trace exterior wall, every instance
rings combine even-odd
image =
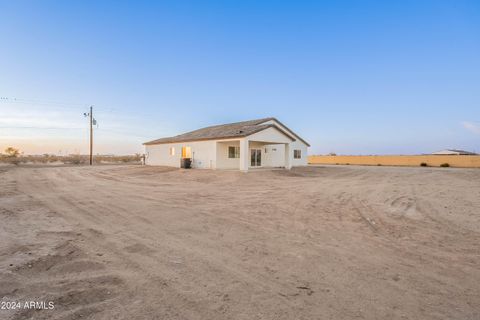
[[[308,148],[306,144],[299,140],[296,140],[290,144],[290,150],[291,156],[292,166],[304,166],[308,165]],[[301,150],[301,158],[299,159],[294,159],[293,155],[294,151],[295,150]]]
[[[262,150],[262,166],[269,167],[285,167],[285,144],[256,144],[261,146]],[[298,140],[290,143],[289,153],[291,163],[293,167],[298,166],[304,166],[308,165],[308,150],[306,145],[302,142]],[[293,154],[295,150],[301,150],[301,159],[294,159]],[[253,141],[250,141],[250,148],[252,148],[252,144],[255,145]],[[265,154],[265,148],[268,151]],[[277,151],[272,151],[275,149]]]
[[[258,148],[262,150],[262,167],[285,167],[285,144],[273,144],[265,143],[254,141],[250,141],[250,145],[249,149]],[[290,159],[292,166],[304,166],[308,165],[307,147],[304,143],[299,141],[290,143],[289,153],[290,151]],[[301,159],[293,159],[293,150],[301,150]]]
[[[239,169],[240,165],[240,159],[238,158],[228,158],[228,147],[231,146],[239,147],[241,143],[237,140],[238,141],[219,142],[215,142],[217,143],[216,166],[217,169]]]
[[[240,146],[240,165],[239,167],[240,171],[244,172],[248,171],[249,165],[249,143],[247,139],[243,138],[239,140]]]
[[[452,167],[463,167],[480,168],[480,155],[415,155],[411,156],[309,156],[309,164],[341,164],[364,165],[411,166],[420,166],[421,163],[425,163],[429,166],[439,166],[442,164],[447,163]]]
[[[270,167],[283,167],[285,164],[285,145],[283,144],[275,144],[271,145],[265,145],[264,147],[264,151],[266,150],[267,151],[264,155],[265,162],[265,166]]]
[[[263,142],[249,141],[249,145],[247,154],[248,162],[248,167],[252,168],[250,164],[250,149],[261,149],[262,167],[284,167],[284,144],[268,145]],[[231,141],[227,142],[217,142],[217,154],[216,169],[239,169],[240,165],[240,158],[228,158],[228,147],[233,146],[240,147],[240,141]],[[273,153],[273,149],[278,150]]]
[[[290,137],[285,135],[276,128],[268,128],[247,137],[234,140],[215,140],[149,145],[145,145],[146,165],[159,165],[175,167],[180,167],[182,147],[187,146],[191,148],[193,161],[192,168],[229,169],[235,169],[246,170],[251,167],[250,162],[250,149],[257,148],[261,150],[262,162],[262,167],[284,167],[287,163],[293,166],[303,166],[307,165],[307,145],[300,140],[292,141]],[[236,158],[232,159],[228,158],[228,146],[240,146],[240,158]],[[296,149],[301,150],[302,159],[294,159],[293,154]],[[268,123],[273,123],[280,127],[283,131],[287,132],[279,123],[272,121],[267,122]],[[175,154],[171,156],[169,151],[171,147],[175,148]],[[289,150],[288,155],[284,154],[286,149]]]
[[[281,167],[285,166],[285,144],[290,144],[289,153],[290,162],[292,166],[304,166],[308,165],[308,146],[298,139],[292,142],[290,138],[278,132],[278,130],[274,128],[270,128],[247,137],[251,144],[257,141],[262,141],[262,161],[265,159],[261,166],[270,167]],[[294,159],[293,154],[294,150],[301,150],[301,159]],[[274,121],[270,121],[265,123],[271,123],[283,128],[281,125]],[[275,153],[272,149],[276,149]],[[277,144],[272,144],[273,141]],[[267,152],[265,155],[265,148]]]
[[[266,129],[259,132],[253,134],[247,137],[248,140],[251,141],[272,142],[270,143],[291,143],[292,139],[278,131],[277,129],[271,127]]]
[[[209,168],[213,169],[216,168],[216,141],[212,140],[208,141],[202,141],[178,143],[174,143],[151,145],[145,145],[146,163],[148,165],[158,165],[176,167],[180,167],[181,157],[181,150],[183,146],[191,147],[193,161],[192,166],[194,168]],[[169,152],[171,147],[175,147],[175,153],[172,157]]]
[[[293,142],[292,141],[290,145],[291,159],[292,166],[304,166],[308,165],[308,146],[300,140],[296,139],[297,140]],[[289,130],[279,123],[273,120],[271,120],[264,123],[265,124],[274,124],[286,132],[289,132]],[[301,159],[294,159],[293,156],[293,150],[301,150]],[[282,158],[282,163],[284,163],[284,155]],[[285,149],[284,146],[283,149]]]

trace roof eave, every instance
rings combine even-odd
[[[166,144],[179,143],[190,142],[201,141],[218,140],[231,139],[240,138],[244,138],[252,135],[267,129],[270,128],[274,128],[278,130],[278,131],[286,136],[293,141],[296,141],[295,136],[288,133],[287,133],[276,125],[274,124],[269,124],[267,126],[254,131],[247,134],[239,134],[231,136],[226,136],[206,138],[188,139],[183,139],[175,141],[173,141],[155,142],[158,140],[155,140],[143,143],[143,145],[155,145]]]
[[[294,136],[287,133],[276,125],[274,124],[270,124],[266,126],[268,127],[258,129],[253,132],[252,132],[245,136],[250,136],[256,133],[260,132],[269,128],[274,128],[278,130],[281,133],[289,138],[293,141],[297,141],[296,140]]]
[[[299,140],[301,141],[309,147],[311,146],[310,144],[299,136],[284,124],[278,120],[278,119],[274,117],[269,117],[271,118],[265,118],[263,122],[259,122],[262,123],[273,120],[274,121],[275,121],[281,125],[286,129],[294,136]]]
[[[152,145],[167,144],[178,143],[189,142],[202,141],[217,140],[230,139],[239,138],[243,138],[247,136],[248,135],[236,135],[234,136],[215,137],[209,138],[205,138],[189,139],[185,139],[174,141],[156,142],[154,141],[156,140],[148,142],[142,144],[144,145]]]

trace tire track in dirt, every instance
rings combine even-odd
[[[51,216],[56,222],[63,221],[63,227],[52,231],[53,221],[37,226],[36,238],[44,252],[31,259],[39,269],[34,271],[58,284],[54,286],[32,277],[21,279],[40,292],[42,284],[52,293],[69,289],[67,277],[54,275],[55,270],[70,276],[72,270],[80,269],[72,286],[72,304],[62,300],[66,307],[54,316],[59,319],[72,319],[83,313],[99,319],[123,318],[146,318],[161,315],[166,319],[194,318],[224,319],[255,318],[270,319],[313,318],[321,314],[329,317],[351,319],[360,317],[401,319],[403,314],[411,318],[437,319],[440,311],[447,318],[455,318],[459,311],[464,319],[477,313],[478,291],[471,280],[480,278],[474,267],[480,260],[474,250],[475,233],[461,227],[461,222],[450,228],[439,203],[425,200],[429,193],[444,192],[432,180],[430,190],[418,189],[418,183],[425,183],[417,173],[395,168],[310,168],[281,171],[252,172],[246,175],[233,172],[187,171],[132,166],[122,167],[23,169],[8,174],[25,197],[30,196],[29,210],[39,216]],[[95,303],[74,290],[90,290],[100,298]],[[112,298],[94,283],[102,278],[112,286],[104,285],[113,294]],[[417,220],[409,218],[404,212],[414,206],[421,214]],[[68,262],[68,245],[63,252],[62,241],[67,241],[76,251]],[[432,239],[452,242],[445,247],[431,243]],[[427,173],[431,179],[442,179],[442,173]],[[28,240],[25,248],[17,247],[19,253],[30,250]],[[22,282],[4,282],[12,289]],[[467,202],[477,205],[476,199],[467,197]],[[456,183],[473,177],[461,176]],[[28,266],[17,275],[28,274]],[[22,208],[9,208],[15,214]],[[451,197],[461,199],[461,195],[456,193]],[[475,183],[470,181],[465,184],[474,187]],[[468,275],[470,282],[461,278]],[[55,258],[47,259],[49,253]]]
[[[65,195],[55,199],[59,207],[67,207],[72,208],[72,213],[78,214],[77,221],[84,226],[88,223],[93,223],[90,227],[96,226],[97,229],[110,221],[104,221],[99,217],[92,216],[91,211],[98,210],[104,212],[107,210],[114,211],[117,218],[117,222],[119,222],[118,218],[122,218],[130,213],[117,205],[102,206],[94,203],[77,201],[71,200],[72,195]],[[258,290],[267,292],[271,291],[271,287],[263,283],[269,282],[265,279],[257,279],[253,278],[247,273],[238,273],[238,270],[232,268],[228,269],[229,277],[233,275],[243,282],[247,281],[252,285],[257,286],[261,285]],[[162,246],[169,245],[171,246],[170,250],[174,250],[178,251],[180,247],[185,252],[181,254],[187,256],[194,254],[198,259],[200,251],[197,245],[197,249],[189,249],[183,243],[176,241],[174,237],[169,237],[168,242],[162,241]],[[115,247],[115,255],[128,259],[122,252],[123,248],[116,246],[119,244],[109,242],[102,239],[101,242],[97,242],[98,249],[104,249],[100,251],[108,251]],[[218,272],[224,272],[221,268],[225,269],[226,265],[220,261],[215,262],[211,257],[203,261],[208,261],[209,267]],[[145,224],[138,226],[143,229],[145,233],[161,236]],[[123,235],[123,239],[131,242],[140,241],[144,241],[144,239],[135,238],[130,234],[126,240],[127,236]],[[48,195],[42,194],[40,189],[28,190],[42,197],[48,199]],[[128,262],[137,269],[142,269],[145,273],[148,269],[132,262]],[[172,294],[177,299],[181,299],[181,294]],[[90,242],[95,241],[95,237],[89,237]],[[158,260],[153,260],[150,264],[158,263]],[[36,185],[31,181],[30,187]],[[201,253],[208,257],[208,253]],[[90,218],[85,220],[85,215]],[[130,223],[129,227],[135,227],[134,226]]]

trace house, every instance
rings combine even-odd
[[[212,126],[171,137],[163,138],[144,143],[145,149],[145,164],[150,165],[156,165],[180,167],[182,158],[191,158],[192,168],[221,169],[238,169],[242,171],[247,171],[252,168],[281,167],[289,169],[293,166],[307,166],[307,149],[310,145],[295,133],[275,118],[264,118],[260,119]]]
[[[446,150],[436,151],[438,152],[433,152],[432,155],[476,155],[476,153],[462,150],[450,149],[444,149]]]

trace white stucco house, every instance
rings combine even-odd
[[[255,168],[282,167],[288,169],[294,166],[307,166],[307,149],[310,145],[304,140],[275,118],[265,118],[261,119],[211,126],[171,137],[163,138],[144,143],[145,149],[145,164],[167,166],[180,167],[182,158],[191,158],[192,168],[217,169],[236,169],[244,171]]]

